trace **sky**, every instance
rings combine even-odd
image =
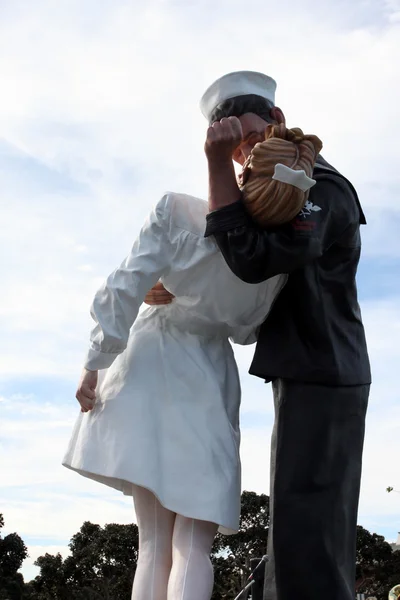
[[[91,325],[89,307],[97,287],[127,254],[149,210],[167,190],[207,197],[207,172],[203,148],[206,126],[198,106],[202,93],[214,79],[230,71],[245,69],[263,71],[278,80],[277,103],[286,115],[288,124],[318,135],[324,142],[323,156],[345,174],[357,188],[369,223],[362,231],[363,255],[358,277],[359,297],[367,333],[373,373],[358,523],[394,542],[400,529],[400,494],[385,492],[388,485],[400,490],[400,394],[398,380],[400,365],[400,116],[400,0],[332,0],[230,1],[131,0],[0,0],[0,256],[1,266],[0,337],[0,512],[5,513],[5,533],[18,532],[28,545],[30,555],[21,569],[27,581],[38,573],[32,562],[46,552],[67,554],[69,540],[85,521],[128,523],[135,519],[131,500],[60,466],[78,410],[75,394]],[[273,420],[272,398],[269,386],[247,374],[254,347],[235,349],[243,384],[242,419],[243,488],[261,493],[269,491],[269,441]]]

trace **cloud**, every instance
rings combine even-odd
[[[24,562],[24,577],[25,581],[29,581],[35,578],[39,574],[39,570],[35,565],[34,567],[34,562],[41,556],[43,556],[47,553],[53,555],[60,553],[65,559],[69,554],[69,550],[66,546],[50,545],[36,545],[30,544],[28,550],[29,556]]]
[[[2,456],[7,456],[2,465],[2,509],[6,517],[7,531],[17,530],[29,546],[56,546],[65,550],[70,539],[86,519],[103,525],[108,522],[130,523],[134,517],[131,500],[114,491],[82,477],[61,467],[61,462],[78,410],[73,395],[74,385],[54,378],[38,389],[38,393],[26,394],[25,389],[37,387],[33,382],[22,387],[18,379],[8,383],[7,393],[3,392],[0,403]],[[397,433],[400,425],[399,394],[397,383],[397,367],[400,361],[396,332],[400,328],[399,297],[387,301],[377,301],[364,304],[364,315],[374,370],[374,384],[372,388],[367,429],[359,520],[364,526],[383,532],[391,539],[395,539],[400,519],[400,511],[396,498],[385,491],[389,485],[400,486],[396,458],[400,453],[400,443]],[[261,493],[269,493],[269,445],[273,419],[272,390],[261,380],[246,374],[254,347],[235,348],[243,385],[242,424],[242,438],[243,488]],[[30,560],[23,568],[27,577],[35,573]],[[382,331],[392,330],[393,336],[382,336]]]
[[[2,230],[0,240],[2,295],[0,306],[0,395],[2,466],[2,505],[10,531],[17,530],[28,542],[33,557],[24,570],[28,578],[35,571],[30,565],[38,553],[64,548],[84,520],[129,522],[133,514],[130,500],[59,467],[77,411],[73,392],[91,324],[88,310],[94,290],[126,255],[150,207],[169,189],[207,197],[207,176],[203,145],[206,124],[197,107],[200,96],[213,79],[226,72],[243,68],[266,71],[278,79],[277,99],[291,124],[316,133],[324,140],[324,155],[356,184],[369,224],[363,231],[364,252],[358,281],[374,373],[367,434],[360,519],[393,538],[399,526],[400,513],[394,497],[384,491],[388,485],[399,486],[395,462],[400,450],[396,433],[399,424],[397,371],[400,360],[398,345],[400,290],[397,282],[400,265],[399,203],[400,72],[395,68],[400,58],[400,9],[398,0],[356,0],[352,2],[282,0],[279,11],[272,11],[264,1],[256,0],[244,9],[240,0],[188,3],[177,0],[151,0],[145,4],[123,1],[36,0],[34,7],[26,0],[3,4],[0,28],[0,67],[4,83],[0,99],[0,166]],[[254,348],[235,349],[243,384],[243,444],[244,488],[267,492],[269,471],[268,449],[273,416],[271,388],[247,373]]]

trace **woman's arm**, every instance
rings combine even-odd
[[[169,215],[170,209],[169,196],[167,195],[160,201],[147,220],[133,246],[132,250],[121,266],[112,273],[96,294],[91,309],[91,315],[95,322],[90,338],[90,348],[85,361],[85,369],[92,371],[108,368],[119,354],[126,348],[129,336],[130,329],[136,318],[140,307],[147,293],[157,282],[161,276],[167,273],[171,265],[175,248],[169,235],[170,221]]]
[[[262,229],[252,220],[241,201],[229,205],[210,213],[207,217],[206,236],[213,235],[229,267],[239,278],[248,283],[258,283],[280,273],[290,273],[321,257],[326,250],[343,235],[347,228],[359,222],[360,216],[356,200],[348,185],[339,178],[327,177],[320,179],[310,195],[310,200],[299,216],[290,223],[271,230]]]

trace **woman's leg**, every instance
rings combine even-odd
[[[139,531],[139,555],[132,593],[132,600],[167,600],[167,591],[172,562],[172,539],[176,515],[162,506],[152,492],[142,487],[133,486],[133,496]]]
[[[168,600],[210,600],[214,581],[213,569],[210,558],[211,549],[218,526],[212,523],[187,518],[177,515],[174,528],[172,544],[173,552],[173,563],[168,588]]]

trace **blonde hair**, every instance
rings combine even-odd
[[[299,213],[306,203],[309,195],[309,189],[305,192],[295,186],[272,179],[276,164],[280,163],[295,170],[304,170],[307,176],[311,178],[317,157],[323,145],[320,139],[314,135],[305,135],[301,129],[297,128],[289,129],[283,124],[278,125],[269,125],[266,130],[264,141],[255,145],[250,155],[244,164],[239,179],[239,184],[242,190],[244,202],[248,211],[256,222],[263,227],[277,226],[290,221]]]

